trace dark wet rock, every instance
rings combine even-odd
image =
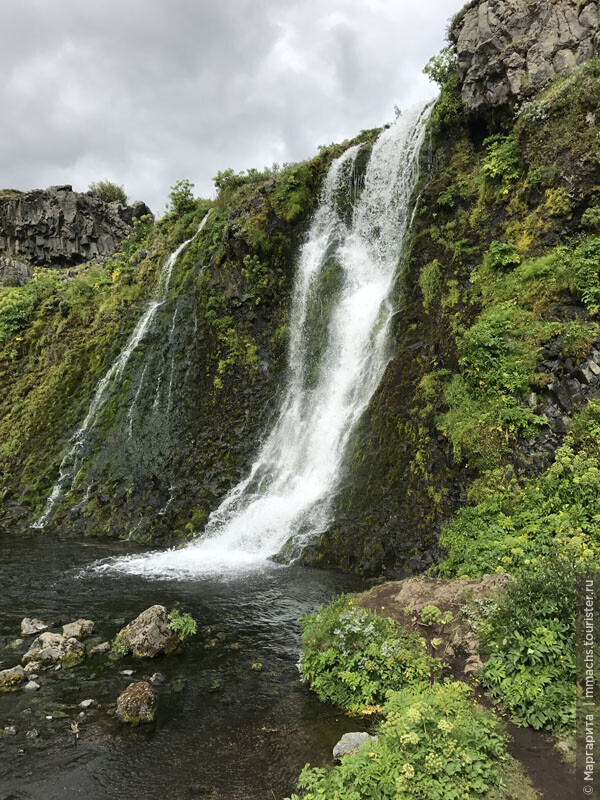
[[[366,732],[350,732],[343,735],[333,749],[333,757],[334,761],[341,761],[343,756],[355,754],[359,751],[363,744],[368,741],[377,742],[378,737],[370,735]]]
[[[105,203],[91,194],[74,192],[69,184],[13,195],[0,199],[0,252],[7,257],[22,259],[35,266],[54,267],[74,267],[84,262],[115,252],[133,230],[133,219],[150,212],[146,205],[140,202],[128,207],[115,203]]]
[[[16,691],[20,689],[25,681],[25,671],[19,664],[17,666],[0,671],[0,693]]]
[[[94,630],[94,623],[90,620],[80,618],[73,622],[67,624],[63,626],[63,635],[67,638],[73,637],[77,639],[81,639],[92,634]]]
[[[122,722],[134,725],[152,722],[154,718],[156,708],[157,698],[156,692],[150,683],[143,681],[141,682],[131,683],[118,698],[117,702],[116,715]]]
[[[26,285],[33,277],[33,271],[30,266],[20,260],[5,256],[0,258],[0,286],[17,287]]]
[[[21,633],[24,635],[29,635],[38,634],[46,630],[49,627],[42,620],[35,618],[24,618],[21,622]]]
[[[143,612],[119,632],[118,639],[132,651],[134,655],[142,657],[153,657],[161,653],[171,653],[176,649],[179,643],[179,639],[170,627],[168,613],[165,607],[161,605],[154,605]]]
[[[448,34],[456,46],[463,103],[468,111],[479,116],[493,116],[500,109],[510,109],[538,92],[558,76],[566,76],[578,65],[592,58],[599,48],[600,17],[597,2],[587,3],[583,9],[577,0],[473,0],[455,17]]]

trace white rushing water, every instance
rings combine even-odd
[[[103,377],[99,381],[82,424],[71,437],[70,448],[63,458],[59,470],[59,476],[48,498],[43,512],[31,527],[39,529],[44,528],[56,504],[63,496],[66,491],[75,487],[79,473],[83,466],[85,445],[88,437],[97,422],[107,396],[108,389],[116,382],[122,381],[124,370],[132,354],[151,328],[157,311],[167,299],[173,268],[180,254],[203,228],[210,213],[210,209],[203,219],[195,235],[177,247],[165,262],[160,272],[154,297],[150,300],[121,352]],[[128,413],[130,436],[132,429],[132,413],[140,392],[146,368],[144,368],[140,385]]]
[[[360,147],[352,147],[331,165],[319,205],[299,259],[290,320],[289,369],[286,391],[277,420],[265,440],[247,478],[237,485],[210,517],[203,535],[183,548],[124,558],[97,567],[147,575],[184,575],[226,571],[262,564],[291,540],[296,553],[308,539],[323,531],[331,520],[331,502],[338,485],[345,448],[357,422],[369,402],[381,378],[388,359],[387,338],[393,311],[389,296],[400,261],[403,241],[410,217],[409,203],[418,177],[418,158],[429,110],[419,108],[405,114],[381,133],[375,144],[365,174],[364,187],[351,212],[351,219],[340,210],[340,197],[348,197],[354,185],[354,163]],[[314,352],[310,331],[312,304],[327,301],[320,293],[319,277],[334,260],[340,279],[340,289],[333,302],[327,330],[327,339],[315,373]]]

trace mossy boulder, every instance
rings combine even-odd
[[[151,658],[161,653],[169,654],[174,651],[179,643],[179,638],[171,628],[167,609],[161,605],[154,605],[144,611],[117,634],[118,648],[133,652],[134,656]]]
[[[152,722],[155,715],[157,700],[156,692],[150,683],[144,681],[132,683],[122,692],[117,701],[116,715],[120,721],[136,726],[140,724]]]
[[[19,665],[14,667],[0,671],[0,693],[16,691],[21,689],[26,677],[26,674],[23,668]]]

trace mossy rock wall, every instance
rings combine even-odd
[[[66,481],[64,495],[54,506],[46,527],[49,532],[102,535],[145,541],[189,537],[201,530],[211,510],[246,471],[277,406],[286,366],[288,312],[297,256],[331,160],[352,144],[364,141],[367,151],[377,132],[368,130],[351,142],[325,147],[315,159],[278,170],[235,175],[230,170],[218,176],[219,193],[215,202],[187,198],[155,225],[146,219],[110,262],[84,268],[69,281],[41,269],[26,287],[2,290],[0,297],[0,473],[2,480],[0,523],[10,533],[29,525],[41,514],[78,427],[84,419],[97,384],[119,354],[153,292],[161,266],[177,244],[192,236],[209,208],[211,213],[202,231],[182,253],[173,270],[168,297],[156,312],[154,322],[132,355],[121,379],[111,384],[95,425],[84,439],[76,473]]]
[[[390,361],[380,386],[354,436],[344,483],[337,499],[335,523],[305,555],[307,562],[369,572],[417,572],[442,558],[437,536],[462,506],[477,507],[495,494],[517,496],[550,467],[575,415],[599,395],[597,375],[600,293],[600,141],[596,116],[600,98],[600,63],[593,59],[524,107],[508,126],[486,139],[462,117],[457,79],[450,73],[431,119],[430,145],[423,150],[418,206],[397,286],[397,307]]]

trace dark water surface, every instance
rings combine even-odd
[[[121,545],[59,541],[35,533],[24,537],[0,537],[0,669],[18,664],[32,637],[15,649],[10,645],[20,634],[20,620],[37,615],[47,623],[62,624],[80,617],[94,619],[100,640],[111,639],[124,623],[152,604],[179,605],[198,619],[199,631],[178,654],[141,661],[128,657],[115,662],[97,655],[71,670],[40,672],[40,691],[0,695],[0,800],[53,800],[85,797],[96,800],[120,797],[136,800],[207,798],[222,800],[278,800],[294,789],[297,776],[304,763],[328,764],[337,738],[358,724],[319,701],[298,683],[299,616],[329,601],[338,592],[359,588],[355,578],[301,567],[270,567],[264,571],[220,579],[153,580],[127,575],[101,574],[83,570],[95,560],[134,550]],[[136,728],[123,727],[107,711],[130,681],[146,679],[159,670],[167,679],[160,687],[156,723]],[[79,702],[90,697],[101,705],[80,717]],[[81,732],[77,743],[69,730],[76,719]],[[15,725],[15,736],[2,735],[2,728]],[[136,670],[132,678],[121,674],[123,669]],[[261,671],[251,668],[261,662]],[[37,737],[26,735],[35,729]]]

